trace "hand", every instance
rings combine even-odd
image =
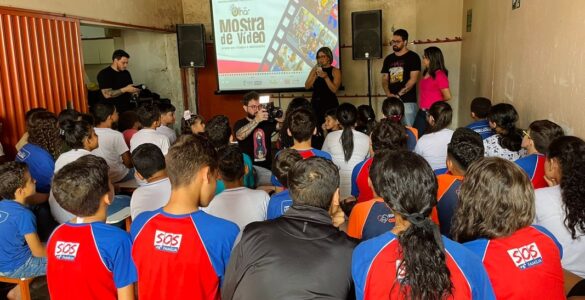
[[[321,126],[322,129],[325,133],[327,130],[327,128],[326,123],[323,123]]]
[[[258,123],[262,122],[263,121],[268,120],[268,114],[266,110],[267,109],[261,108],[260,110],[256,112],[254,120]]]
[[[318,77],[325,78],[327,77],[327,73],[321,70],[317,70],[317,73],[316,73]]]
[[[130,84],[120,90],[124,91],[122,92],[129,93],[137,93],[141,90],[135,87],[131,84]]]
[[[346,222],[346,216],[339,203],[333,203],[330,207],[329,212],[334,227],[338,228]]]

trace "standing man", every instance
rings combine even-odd
[[[270,170],[272,164],[271,137],[274,131],[280,128],[280,124],[281,120],[275,121],[269,121],[268,112],[259,104],[259,94],[253,91],[244,95],[242,102],[244,110],[247,114],[245,118],[239,120],[235,123],[234,130],[239,146],[242,152],[250,156],[253,160],[253,164]]]
[[[115,50],[112,56],[112,64],[98,73],[97,78],[103,97],[114,103],[118,112],[121,113],[131,109],[130,101],[133,94],[137,94],[140,90],[132,85],[133,81],[129,72],[127,69],[130,56],[126,51],[118,49],[120,50]]]
[[[421,68],[421,61],[419,55],[407,48],[408,40],[408,32],[402,28],[394,31],[391,43],[394,52],[385,58],[381,72],[382,74],[382,85],[387,97],[398,97],[404,102],[405,110],[405,122],[407,126],[412,126],[417,112],[417,102],[416,85]]]

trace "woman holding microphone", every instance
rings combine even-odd
[[[332,65],[333,61],[333,55],[331,49],[327,47],[322,47],[317,52],[317,65],[311,70],[305,83],[305,88],[308,89],[313,88],[312,100],[311,101],[313,110],[318,121],[319,127],[324,123],[325,112],[330,109],[335,108],[339,105],[336,93],[341,84],[341,74],[340,70]]]

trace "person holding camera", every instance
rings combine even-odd
[[[269,114],[265,107],[259,103],[259,93],[252,91],[244,95],[242,102],[244,111],[246,112],[246,117],[237,121],[234,127],[235,137],[242,152],[250,156],[253,160],[253,164],[270,170],[272,164],[271,137],[274,132],[281,127],[282,118],[269,119]]]
[[[97,76],[99,87],[102,93],[103,98],[114,103],[118,112],[122,113],[132,108],[132,107],[130,102],[133,94],[137,95],[141,89],[134,87],[130,73],[127,69],[130,56],[128,53],[119,49],[114,51],[112,58],[112,64],[99,72]]]
[[[337,68],[333,66],[333,55],[331,49],[327,47],[322,47],[317,52],[317,65],[311,70],[305,83],[305,88],[308,89],[312,88],[313,92],[311,101],[312,107],[318,122],[318,127],[319,129],[325,120],[325,113],[330,109],[338,107],[339,103],[336,94],[341,84],[341,71]]]

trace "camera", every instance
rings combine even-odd
[[[259,102],[261,105],[262,109],[266,110],[268,114],[268,120],[272,122],[276,120],[274,119],[280,118],[283,116],[283,112],[281,108],[279,107],[274,106],[274,103],[270,102],[269,103],[270,96],[260,96],[259,98]]]

